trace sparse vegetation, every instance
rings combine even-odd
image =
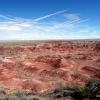
[[[2,93],[0,90],[0,100],[41,100],[41,98],[40,97],[28,92],[24,91],[19,91],[11,93],[8,92],[8,93],[3,90],[2,89]]]
[[[0,100],[51,100],[52,97],[52,100],[59,100],[57,99],[62,100],[66,100],[62,98],[67,98],[71,97],[70,98],[69,100],[82,100],[86,99],[91,100],[98,100],[100,99],[99,94],[100,96],[100,81],[92,79],[93,80],[88,80],[83,88],[73,87],[75,88],[69,87],[57,88],[53,90],[51,91],[53,92],[48,93],[44,94],[46,93],[39,95],[38,93],[37,95],[35,94],[29,93],[31,92],[23,91],[19,91],[11,93],[7,92],[3,91],[5,90],[0,90]]]
[[[74,99],[75,100],[81,100],[85,99],[94,100],[99,100],[100,98],[100,97],[96,97],[99,95],[100,95],[100,81],[93,79],[89,80],[88,80],[83,88],[77,88],[79,87],[72,88],[68,87],[64,88],[56,88],[53,92],[54,95],[52,96],[55,98],[59,98],[68,97],[69,96],[73,98],[72,100]]]

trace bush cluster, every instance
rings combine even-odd
[[[68,97],[69,96],[76,100],[81,100],[85,99],[94,100],[100,100],[100,81],[99,81],[92,79],[90,80],[88,80],[83,88],[76,88],[78,87],[72,88],[68,87],[64,88],[57,88],[53,91],[54,95],[55,93],[54,98]]]

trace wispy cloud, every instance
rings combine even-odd
[[[84,19],[79,16],[78,14],[74,14],[66,12],[66,10],[62,10],[64,11],[59,11],[39,18],[33,19],[29,19],[14,17],[10,17],[2,15],[0,15],[0,39],[4,39],[3,40],[7,39],[11,40],[16,39],[31,39],[35,40],[40,39],[69,39],[92,38],[100,38],[100,36],[98,28],[88,24],[88,19]],[[54,20],[47,22],[47,20],[44,24],[45,19],[46,19],[51,16],[56,18],[57,19],[56,21]],[[62,21],[58,21],[58,16],[59,16],[64,20]],[[42,21],[43,19],[43,23]]]
[[[34,21],[38,21],[43,20],[49,17],[59,14],[66,12],[68,10],[61,10],[63,11],[58,11],[54,13],[46,15],[46,16],[41,17],[34,19]]]
[[[82,20],[81,19],[78,14],[67,13],[63,15],[69,20],[72,21],[78,20]]]

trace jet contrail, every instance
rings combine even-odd
[[[0,14],[0,18],[5,19],[3,20],[15,21],[13,22],[17,21],[13,18],[8,17]]]
[[[41,17],[34,19],[34,21],[38,21],[43,20],[47,18],[55,15],[58,14],[66,12],[68,10],[61,10],[63,11],[58,11],[54,13],[46,15],[46,16]]]
[[[12,19],[8,17],[0,14],[0,18],[7,19],[5,20],[10,20]]]

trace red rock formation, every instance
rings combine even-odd
[[[36,92],[41,93],[39,92],[44,92],[52,89],[56,87],[62,87],[66,85],[81,86],[83,85],[85,81],[91,78],[93,78],[100,79],[100,41],[88,41],[84,40],[82,41],[53,41],[33,42],[28,42],[0,43],[0,87],[5,88],[9,90],[20,89],[24,89],[28,91]]]

